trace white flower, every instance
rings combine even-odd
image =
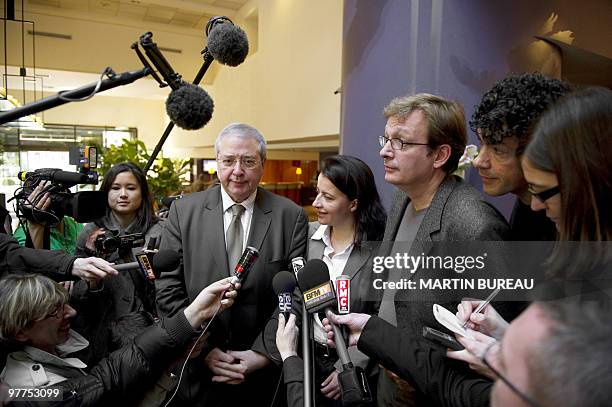
[[[459,169],[464,169],[470,166],[472,162],[476,157],[478,154],[478,149],[476,145],[471,144],[466,146],[464,153],[460,159],[458,165]]]

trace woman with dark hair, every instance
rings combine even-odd
[[[350,312],[374,313],[377,304],[371,296],[371,261],[378,241],[382,240],[386,221],[386,215],[379,196],[371,169],[360,159],[345,155],[337,155],[324,159],[317,183],[317,195],[312,205],[316,209],[318,221],[309,224],[309,238],[308,259],[322,259],[329,268],[330,280],[335,281],[338,276],[342,275],[350,277]],[[314,326],[315,340],[318,345],[315,352],[317,368],[322,375],[321,393],[328,399],[338,400],[341,396],[337,376],[337,358],[329,358],[325,352],[326,342],[326,334],[319,319],[315,317]],[[353,347],[350,351],[353,363],[366,369],[369,360]],[[325,404],[334,404],[330,400]]]
[[[161,226],[155,215],[147,181],[144,172],[137,166],[130,162],[115,164],[105,175],[100,190],[108,193],[107,213],[104,217],[92,223],[87,224],[77,239],[77,254],[95,255],[115,263],[127,263],[135,261],[135,253],[142,250],[153,237],[158,241],[161,234]],[[156,316],[155,303],[155,287],[153,282],[145,277],[138,268],[121,271],[116,277],[104,280],[103,287],[88,287],[96,289],[95,296],[105,296],[108,306],[99,310],[99,323],[94,326],[80,326],[80,318],[75,321],[79,329],[92,343],[90,347],[90,362],[99,360],[112,350],[110,343],[112,323],[126,314],[137,311],[145,311]],[[132,235],[139,232],[144,235],[144,242],[140,241],[135,247],[121,247],[112,251],[108,251],[95,243],[98,238]],[[92,296],[91,291],[80,281],[75,288],[75,306]]]
[[[125,162],[114,165],[105,175],[99,190],[108,193],[108,203],[106,216],[98,221],[88,224],[80,234],[77,241],[77,254],[105,254],[110,261],[121,262],[129,262],[134,261],[130,250],[119,250],[114,253],[99,253],[95,246],[95,239],[109,230],[115,235],[123,235],[137,233],[147,234],[147,242],[150,237],[158,237],[161,232],[153,209],[153,205],[145,175],[141,169],[131,162]]]
[[[612,164],[610,160],[612,153],[612,90],[594,87],[574,92],[562,99],[541,117],[534,131],[533,136],[522,162],[523,171],[532,195],[531,208],[536,211],[545,210],[547,215],[556,225],[560,242],[606,242],[612,240],[612,214],[610,203],[612,199]],[[557,275],[561,272],[568,274],[584,273],[585,270],[611,260],[609,250],[600,250],[593,244],[582,244],[580,250],[570,252],[560,243],[551,257],[551,274]]]

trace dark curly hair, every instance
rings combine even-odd
[[[481,130],[482,141],[487,144],[500,144],[505,137],[515,136],[520,140],[516,155],[521,155],[529,142],[532,130],[540,116],[558,99],[571,91],[572,87],[569,83],[545,76],[539,73],[515,74],[497,82],[482,98],[469,123],[471,130],[477,133],[477,129]]]

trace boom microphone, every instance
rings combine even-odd
[[[228,18],[223,17],[209,21],[207,25],[207,34],[208,36],[207,47],[213,58],[222,64],[234,67],[239,65],[245,60],[249,50],[249,43],[245,32],[239,27],[235,25]]]
[[[272,286],[274,291],[278,297],[279,305],[279,311],[283,313],[287,321],[292,309],[292,294],[297,284],[294,274],[287,271],[281,271],[275,275],[272,281]]]
[[[160,80],[156,75],[152,75],[159,82],[161,87],[170,86],[172,90],[166,101],[166,112],[173,123],[186,130],[195,130],[203,127],[211,119],[214,108],[214,104],[211,98],[205,90],[196,85],[190,84],[182,80],[181,75],[175,72],[156,44],[152,39],[153,33],[147,32],[140,37],[140,44],[144,50],[150,62],[158,73],[161,75],[165,83]],[[145,65],[149,65],[145,58],[143,57],[136,44],[131,45],[136,51],[140,59]]]
[[[166,112],[173,123],[186,130],[196,130],[201,128],[209,122],[212,117],[214,109],[214,102],[207,92],[199,86],[183,82],[183,85],[179,88],[171,91],[166,101]]]

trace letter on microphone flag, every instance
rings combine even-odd
[[[337,276],[336,283],[336,294],[339,314],[346,314],[350,313],[350,277],[345,275]]]

